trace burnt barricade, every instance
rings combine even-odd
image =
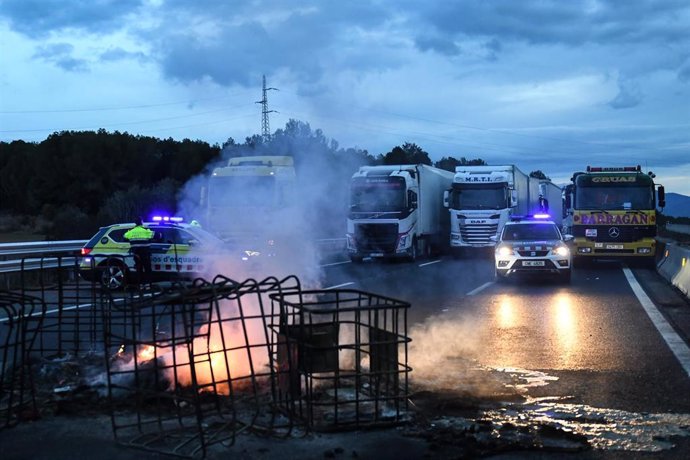
[[[92,279],[85,267],[90,267],[90,263],[84,263],[83,259],[78,257],[47,257],[22,260],[20,274],[21,283],[17,292],[22,295],[40,299],[46,308],[46,314],[43,320],[33,348],[33,355],[52,359],[59,356],[76,355],[95,351],[102,347],[102,324],[98,306],[103,299],[103,291],[96,279]]]
[[[41,299],[6,291],[0,291],[0,429],[12,426],[23,420],[36,418],[38,413],[30,355],[45,312],[45,306]]]
[[[407,312],[410,305],[405,302],[357,290],[321,290],[273,294],[274,308],[278,308],[280,321],[271,326],[278,339],[272,355],[277,403],[279,407],[306,424],[310,429],[326,431],[393,425],[408,421],[408,380],[411,369],[408,364]]]
[[[274,321],[269,295],[276,293],[299,292],[300,286],[297,278],[236,281],[218,275],[213,281],[199,279],[187,284],[173,284],[160,291],[119,302],[115,295],[102,308],[108,395],[115,438],[121,444],[162,453],[188,457],[204,457],[212,444],[233,445],[238,432],[253,431],[265,434],[288,434],[292,427],[291,420],[273,409],[273,380],[269,354],[274,344],[269,323]]]

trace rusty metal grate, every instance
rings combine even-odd
[[[292,421],[273,410],[273,369],[270,365],[269,355],[274,337],[269,326],[273,320],[268,295],[272,293],[299,292],[300,286],[298,278],[235,281],[218,275],[212,282],[199,279],[190,284],[177,285],[124,302],[115,302],[116,298],[103,305],[104,330],[109,398],[112,405],[112,420],[115,437],[122,444],[163,453],[190,457],[206,455],[208,446],[221,442],[232,446],[237,434],[245,430],[255,430],[272,434],[288,434],[292,429]]]
[[[34,419],[37,413],[34,384],[31,369],[30,354],[45,311],[45,306],[41,300],[36,298],[9,292],[3,290],[0,294],[0,429],[12,426],[24,419]]]
[[[410,340],[407,334],[407,311],[411,305],[402,301],[357,290],[314,290],[272,294],[271,299],[278,303],[280,322],[271,326],[279,337],[274,366],[282,371],[275,374],[278,405],[287,412],[305,422],[309,428],[316,430],[338,430],[398,424],[409,420],[408,405],[408,381],[410,370],[407,359],[407,348]]]
[[[20,271],[20,285],[17,291],[21,295],[40,299],[45,306],[45,311],[41,320],[41,326],[32,351],[33,356],[43,358],[68,355],[73,355],[100,350],[102,346],[102,324],[98,307],[102,299],[103,294],[99,287],[91,282],[83,280],[78,274],[78,259],[74,257],[23,259],[21,264],[28,267]]]

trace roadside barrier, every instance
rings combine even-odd
[[[672,284],[687,296],[690,297],[690,248],[683,247],[674,243],[670,242],[665,245],[664,252],[661,259],[657,265],[657,271]]]

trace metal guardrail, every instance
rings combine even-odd
[[[666,230],[678,233],[690,234],[690,225],[667,223],[666,226]]]
[[[10,273],[22,270],[34,270],[44,268],[54,268],[58,266],[59,259],[63,265],[67,263],[74,263],[73,259],[68,257],[77,254],[88,240],[70,240],[68,241],[50,241],[38,242],[6,243],[0,244],[0,273]]]
[[[68,256],[76,255],[88,240],[71,240],[67,241],[30,242],[16,243],[0,243],[0,273],[10,273],[22,270],[33,270],[58,267],[59,260],[62,266],[74,263],[74,259]],[[346,238],[333,238],[331,239],[322,239],[315,241],[323,251],[337,252],[345,249]]]

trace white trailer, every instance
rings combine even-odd
[[[350,208],[347,221],[347,246],[351,260],[359,263],[364,257],[381,258],[406,258],[413,261],[420,255],[428,256],[447,247],[448,215],[443,208],[443,195],[452,183],[453,173],[448,171],[422,164],[404,165],[363,166],[352,176],[350,188]]]
[[[494,246],[495,242],[490,238],[497,235],[512,215],[524,215],[538,212],[539,180],[528,176],[514,165],[484,165],[480,166],[457,166],[452,186],[444,195],[444,203],[450,213],[450,249],[457,255],[463,248],[477,248]]]
[[[558,186],[549,180],[545,179],[539,180],[539,186],[540,196],[546,199],[547,207],[546,209],[539,209],[550,215],[551,219],[560,227],[563,221],[563,200],[562,196],[563,192],[562,188]]]

